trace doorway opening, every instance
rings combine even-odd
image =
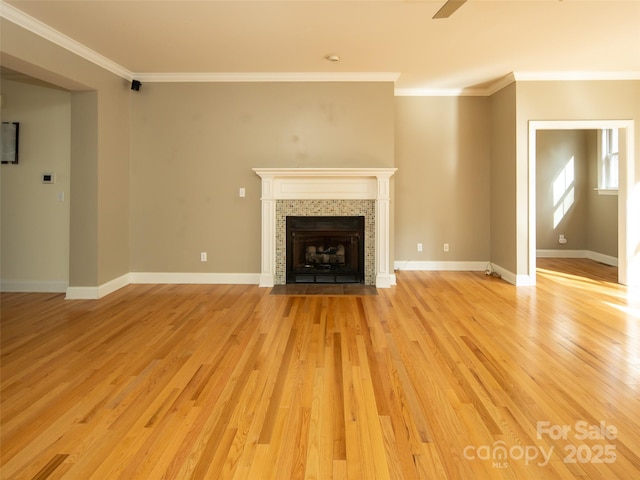
[[[537,232],[536,199],[537,133],[541,130],[585,130],[618,129],[620,137],[619,187],[618,192],[618,283],[630,286],[640,285],[640,228],[633,219],[640,218],[640,188],[634,184],[635,175],[634,166],[634,122],[630,120],[592,120],[587,121],[575,120],[571,121],[529,121],[529,143],[528,170],[529,176],[528,195],[529,207],[528,211],[529,219],[528,229],[529,233],[528,263],[530,285],[536,285],[536,261],[537,255],[536,236]]]

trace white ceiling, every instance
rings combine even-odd
[[[36,19],[95,53],[116,65],[122,75],[147,81],[167,79],[216,79],[232,78],[311,79],[394,79],[397,90],[456,91],[467,89],[480,91],[514,71],[521,78],[605,78],[640,79],[640,0],[501,0],[470,0],[448,19],[431,19],[445,0],[319,0],[145,1],[89,0],[56,1],[5,0],[4,16],[13,21],[20,12],[20,22],[36,25],[41,35],[44,30],[23,13]],[[341,61],[333,64],[324,58],[329,53],[339,54]]]

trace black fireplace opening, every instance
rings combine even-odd
[[[364,216],[286,216],[286,283],[364,283],[364,230],[365,220]]]

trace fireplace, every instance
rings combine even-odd
[[[364,283],[364,256],[365,220],[364,216],[287,216],[286,221],[286,283]]]
[[[396,168],[253,168],[262,180],[261,206],[262,210],[261,247],[261,271],[259,285],[264,288],[287,283],[286,266],[286,245],[285,218],[289,216],[365,216],[364,246],[360,246],[358,254],[364,251],[364,284],[387,289],[396,283],[391,269],[390,242],[391,219],[389,205],[391,197],[390,178],[395,172]]]

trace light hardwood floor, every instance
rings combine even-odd
[[[2,294],[1,329],[1,478],[6,479],[296,479],[640,479],[640,299],[628,289],[610,282],[610,273],[594,262],[585,264],[587,272],[602,272],[590,279],[560,272],[561,262],[540,261],[537,287],[516,287],[478,272],[398,272],[398,285],[369,296],[304,296],[270,295],[270,290],[246,285],[130,285],[98,301],[70,301],[57,294]]]

